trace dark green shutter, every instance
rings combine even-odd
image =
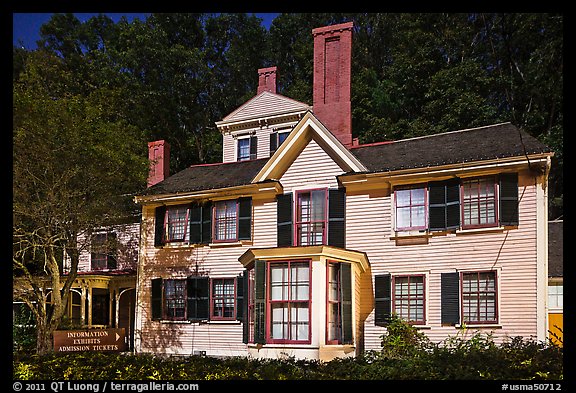
[[[380,326],[387,326],[391,319],[391,278],[390,274],[381,274],[379,275],[375,275],[374,289],[375,293],[375,325]]]
[[[450,179],[445,181],[431,182],[428,184],[429,212],[429,229],[432,231],[439,231],[449,229],[458,228],[460,224],[460,196],[459,179]]]
[[[330,189],[329,192],[328,217],[328,235],[327,244],[332,246],[345,248],[345,200],[346,198],[345,189]]]
[[[187,293],[187,319],[193,321],[209,320],[209,278],[205,276],[191,276],[187,278],[187,285],[186,289]]]
[[[459,293],[460,281],[458,272],[452,273],[441,273],[441,324],[458,324],[460,321],[460,303],[459,301],[460,297]]]
[[[235,283],[236,281],[236,304],[235,308],[236,314],[236,320],[243,321],[244,313],[244,274],[241,274],[236,277]]]
[[[158,320],[162,319],[162,278],[156,278],[151,280],[151,308],[152,320]]]
[[[204,244],[210,244],[212,237],[212,204],[209,200],[202,205],[202,218],[201,243]]]
[[[257,157],[257,138],[256,136],[252,136],[251,138],[250,136],[250,158],[251,160],[255,160]]]
[[[266,343],[266,261],[262,260],[256,260],[254,268],[255,270],[255,287],[254,306],[255,310],[254,337],[254,342],[264,344]]]
[[[270,134],[270,156],[272,156],[277,149],[278,134],[275,132],[274,132]]]
[[[166,206],[160,206],[155,209],[155,230],[154,247],[158,247],[162,246],[165,242],[164,235],[164,223],[166,210]]]
[[[189,240],[190,244],[197,244],[201,243],[202,237],[202,207],[197,203],[192,203],[189,208],[190,209],[189,214]]]
[[[351,264],[345,263],[340,263],[340,270],[341,308],[342,319],[341,323],[342,329],[342,344],[353,344],[353,321],[352,314],[353,310],[352,303],[352,271]]]
[[[107,262],[107,269],[113,270],[117,268],[117,235],[114,231],[107,234],[106,246]]]
[[[252,222],[252,197],[243,197],[238,200],[239,209],[238,240],[251,240]]]
[[[518,193],[518,173],[506,173],[504,174],[500,174],[500,210],[499,214],[500,218],[500,225],[504,225],[517,226],[519,223],[519,216],[518,212],[519,208]]]
[[[277,247],[293,246],[293,208],[292,193],[282,194],[277,196]]]

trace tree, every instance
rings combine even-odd
[[[74,94],[75,80],[61,59],[43,50],[29,53],[20,77],[13,85],[13,271],[17,282],[15,295],[27,304],[34,314],[37,326],[37,353],[50,352],[52,345],[52,333],[60,324],[77,271],[80,251],[89,245],[79,241],[79,235],[85,235],[89,240],[94,229],[115,223],[135,213],[132,197],[135,192],[144,188],[147,173],[146,144],[136,128],[128,124],[105,103],[110,92],[97,88],[87,95]],[[69,272],[63,270],[64,254],[70,258]]]

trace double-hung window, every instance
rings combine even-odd
[[[404,320],[416,324],[425,324],[425,300],[424,275],[408,275],[406,276],[393,276],[394,293],[393,300],[393,308],[395,313]]]
[[[216,320],[220,319],[223,320],[233,320],[235,317],[235,301],[236,297],[235,290],[235,278],[213,278],[211,281],[212,288],[211,295],[211,319]]]
[[[95,270],[116,269],[117,265],[116,258],[116,234],[112,232],[108,233],[98,233],[93,236],[91,242],[91,270]]]
[[[496,271],[483,271],[481,272],[474,272],[462,273],[461,279],[462,313],[464,323],[472,324],[487,323],[497,323]]]
[[[415,230],[426,229],[426,188],[422,186],[418,187],[402,188],[395,191],[396,213],[396,226],[397,230]]]
[[[167,207],[166,212],[164,230],[165,242],[182,242],[186,241],[188,236],[189,209],[188,205],[179,205],[177,206],[173,206]]]
[[[237,230],[238,226],[238,204],[237,200],[230,200],[226,201],[220,201],[215,203],[214,210],[214,241],[232,241],[237,240],[238,236]]]
[[[314,190],[299,192],[297,194],[296,229],[296,240],[295,244],[299,246],[304,246],[325,244],[326,238],[326,223],[327,217],[326,213],[327,197],[326,189]]]
[[[287,261],[289,262],[269,263],[269,281],[270,285],[269,296],[270,317],[269,322],[269,334],[270,342],[282,343],[299,342],[310,342],[310,262]]]
[[[462,181],[462,224],[463,228],[467,228],[493,226],[497,224],[497,206],[496,183],[494,176],[468,180]]]
[[[186,301],[187,297],[186,292],[186,279],[168,279],[164,281],[164,297],[163,295],[164,303],[164,318],[168,320],[184,320],[186,317]]]

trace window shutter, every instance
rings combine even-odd
[[[236,304],[235,308],[236,314],[236,320],[243,321],[244,313],[244,272],[236,277]]]
[[[190,244],[196,244],[201,243],[202,237],[202,207],[197,203],[192,203],[189,208],[190,209],[189,214],[189,221],[190,225],[189,230],[189,240]]]
[[[439,231],[449,229],[458,228],[460,224],[460,198],[459,179],[451,179],[444,181],[430,182],[428,186],[429,202],[429,229],[432,231]]]
[[[266,344],[265,326],[266,328],[266,261],[262,260],[256,260],[254,268],[255,270],[255,288],[254,307],[255,311],[254,328],[254,343]]]
[[[164,239],[164,223],[166,210],[166,206],[160,206],[155,209],[155,231],[154,246],[157,247],[163,246],[165,242]]]
[[[446,181],[446,229],[452,229],[459,228],[460,224],[460,180],[457,178]]]
[[[332,246],[345,248],[345,200],[346,198],[345,189],[329,189],[328,224],[328,235],[327,244]]]
[[[252,197],[243,197],[238,199],[239,209],[239,215],[238,240],[251,240],[252,220]]]
[[[460,286],[458,271],[453,273],[441,273],[441,324],[448,324],[452,325],[460,322],[459,286]]]
[[[353,344],[353,321],[352,314],[353,310],[352,303],[352,271],[351,264],[347,263],[340,263],[340,270],[341,296],[342,318],[341,324],[342,328],[342,344]]]
[[[378,275],[375,275],[375,280],[374,284],[375,288],[375,325],[380,326],[386,326],[389,324],[391,317],[391,278],[390,274],[382,274]]]
[[[160,320],[162,317],[162,278],[156,278],[151,280],[151,306],[152,320]]]
[[[500,175],[500,225],[508,225],[517,226],[519,223],[519,216],[518,212],[519,208],[518,193],[518,173],[504,173]]]
[[[212,204],[209,200],[202,205],[202,220],[201,239],[200,243],[205,244],[209,244],[212,238],[211,234],[212,228]]]
[[[250,159],[253,160],[257,158],[257,138],[256,136],[252,136],[251,138],[250,136]]]
[[[270,156],[272,156],[277,149],[278,148],[277,143],[278,139],[278,134],[275,132],[274,132],[270,134]]]
[[[205,276],[191,276],[187,278],[187,319],[193,321],[209,320],[209,278]]]
[[[112,270],[117,269],[117,235],[114,231],[107,234],[106,254],[107,252],[107,269]]]
[[[282,194],[277,196],[277,247],[293,246],[293,208],[292,193]]]

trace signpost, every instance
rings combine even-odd
[[[81,352],[85,351],[106,352],[120,352],[126,350],[125,333],[125,328],[113,328],[109,329],[97,329],[75,330],[66,330],[54,331],[54,352]]]

